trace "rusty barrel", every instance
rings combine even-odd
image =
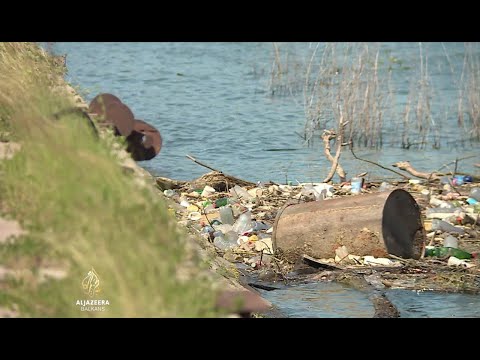
[[[296,204],[287,204],[280,209],[275,220],[272,240],[275,251],[281,251],[288,260],[293,262],[297,260],[304,254],[317,258],[335,258],[335,249],[345,244],[349,253],[362,256],[369,255],[377,257],[383,257],[391,254],[404,258],[410,258],[419,259],[423,252],[426,238],[419,207],[415,200],[406,190],[397,189],[390,192],[381,192],[370,194],[360,195]]]
[[[104,123],[109,125],[113,125],[116,135],[126,136],[130,135],[134,127],[134,115],[128,106],[121,102],[119,98],[111,94],[104,93],[96,96],[91,102],[89,106],[89,112],[96,115],[98,118],[99,122]]]
[[[137,161],[149,160],[155,157],[160,152],[162,145],[162,137],[157,129],[144,121],[136,119],[134,123],[134,128],[130,135],[126,138],[128,145],[127,149],[131,154],[133,159]]]
[[[89,105],[89,113],[93,113],[102,118],[103,117],[105,113],[106,107],[112,103],[121,103],[121,100],[119,98],[112,94],[107,93],[103,93],[98,95],[93,99],[92,100]]]

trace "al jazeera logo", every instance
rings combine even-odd
[[[92,269],[88,272],[86,277],[83,279],[81,284],[83,291],[90,299],[80,300],[76,300],[76,305],[79,306],[81,311],[106,311],[108,305],[110,305],[108,300],[98,299],[94,299],[95,296],[101,292],[100,283],[100,278],[92,266]]]

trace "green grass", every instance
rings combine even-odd
[[[14,243],[0,246],[0,265],[15,269],[29,269],[22,277],[0,280],[0,307],[9,307],[16,303],[21,315],[27,317],[204,317],[217,315],[213,306],[215,294],[207,277],[194,275],[200,273],[201,262],[185,243],[186,236],[177,228],[175,220],[169,215],[164,202],[150,187],[142,188],[135,184],[133,176],[124,173],[107,143],[96,139],[83,121],[74,115],[64,117],[59,121],[52,120],[52,113],[69,105],[69,98],[52,92],[56,69],[49,56],[34,44],[0,44],[0,133],[9,130],[10,137],[22,143],[22,150],[11,160],[0,161],[0,209],[8,209],[8,216],[18,219],[28,233]],[[75,304],[77,299],[90,299],[82,290],[81,282],[93,266],[99,277],[101,292],[94,298],[110,300],[107,312],[81,312]],[[64,279],[39,282],[38,271],[46,266],[65,269],[68,275]],[[191,276],[180,276],[178,270],[187,271]]]

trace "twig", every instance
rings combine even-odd
[[[203,205],[201,211],[202,211],[202,215],[204,215],[211,228],[215,231],[217,230],[215,228],[209,219],[205,210],[205,206],[202,204]]]
[[[408,265],[412,263],[413,262],[409,259],[404,259],[395,255],[391,254],[388,254],[388,256],[394,259],[399,261],[400,262]]]
[[[438,173],[443,169],[448,166],[455,163],[455,162],[468,159],[477,157],[477,155],[469,155],[471,156],[461,157],[463,158],[458,158],[454,161],[452,161],[443,165],[438,169],[435,171],[434,172],[434,173]]]
[[[407,180],[411,179],[407,176],[403,174],[391,169],[372,161],[364,159],[362,159],[357,156],[356,155],[353,150],[353,142],[354,141],[350,140],[350,150],[352,154],[355,159],[369,163],[377,166],[383,169],[394,173],[401,176]]]
[[[220,172],[218,173],[223,173],[223,172],[213,168],[197,160],[191,156],[187,154],[186,157],[196,163],[200,165],[213,171]]]

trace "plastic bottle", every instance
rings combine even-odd
[[[445,232],[451,232],[460,234],[464,234],[465,230],[461,228],[452,225],[444,221],[437,219],[433,219],[432,222],[432,227],[431,225],[432,230],[439,230]]]
[[[253,223],[252,221],[253,231],[255,231],[268,230],[271,226],[261,221],[254,221]]]
[[[442,219],[448,218],[452,216],[456,213],[459,213],[463,210],[460,208],[428,208],[425,213],[426,218],[433,219]]]
[[[472,198],[467,198],[466,201],[469,205],[474,205],[478,203],[478,201],[476,199]]]
[[[233,225],[234,223],[233,211],[231,207],[229,207],[223,206],[219,208],[219,212],[221,221],[223,224],[228,224]]]
[[[460,175],[455,175],[453,181],[452,181],[454,185],[460,186],[464,184],[465,180],[464,181],[465,177],[466,176]]]
[[[251,211],[244,212],[246,213],[241,214],[233,226],[233,231],[234,231],[238,234],[242,234],[246,232],[248,231],[246,230],[251,230],[252,226]]]
[[[451,235],[448,235],[444,240],[443,245],[445,246],[443,247],[453,248],[457,248],[458,246],[458,239]]]
[[[220,208],[223,206],[226,206],[228,203],[228,198],[222,198],[215,200],[215,207]]]
[[[215,230],[210,226],[205,226],[202,230],[201,232],[204,233],[213,233]]]
[[[235,185],[234,188],[230,189],[230,191],[234,197],[237,197],[243,199],[247,201],[253,198],[245,189],[237,185]]]
[[[475,200],[480,201],[480,188],[472,188],[470,192],[469,197],[475,199]]]
[[[456,248],[446,247],[436,247],[434,248],[429,248],[425,249],[425,256],[431,256],[442,257],[453,256],[459,259],[469,259],[474,258],[478,255],[475,253],[470,253]]]
[[[430,200],[430,205],[443,208],[453,208],[455,207],[451,204],[445,201],[438,199],[434,197],[431,197]]]
[[[231,241],[223,235],[224,234],[220,232],[220,234],[214,238],[213,242],[215,246],[217,246],[219,249],[224,250],[230,249],[236,247],[237,245],[236,243]]]

